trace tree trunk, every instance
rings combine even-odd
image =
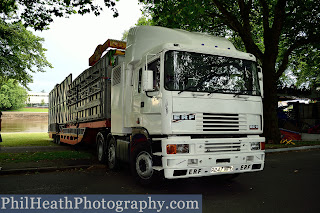
[[[281,140],[278,124],[277,109],[278,105],[277,88],[276,82],[277,82],[275,69],[275,65],[270,58],[266,58],[268,59],[263,60],[262,66],[264,77],[264,98],[263,102],[264,122],[264,135],[266,138],[266,143],[280,143],[280,138]]]

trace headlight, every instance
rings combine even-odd
[[[260,142],[252,142],[250,143],[251,145],[251,150],[260,150]]]
[[[265,142],[252,142],[250,143],[251,147],[251,150],[265,150]]]
[[[167,147],[167,154],[174,154],[185,153],[189,153],[189,144],[168,144]]]

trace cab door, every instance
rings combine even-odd
[[[135,69],[132,77],[133,83],[132,81],[133,87],[133,95],[132,114],[132,122],[134,126],[138,125],[140,124],[141,116],[140,118],[141,112],[141,104],[142,88],[142,66],[140,66],[136,69]]]

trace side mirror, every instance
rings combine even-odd
[[[262,68],[260,67],[258,67],[258,77],[261,94],[262,99],[264,96],[263,80]]]
[[[153,71],[151,70],[147,70],[144,72],[143,79],[143,90],[147,92],[149,92],[154,91],[153,84]]]

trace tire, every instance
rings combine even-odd
[[[99,132],[97,136],[97,157],[99,162],[102,163],[106,163],[106,155],[105,146],[105,142],[103,134]]]
[[[52,140],[53,138],[53,143],[55,143],[56,145],[57,141],[56,143],[57,138],[56,140],[57,136],[55,135],[53,135]]]
[[[152,167],[153,165],[152,155],[149,149],[145,147],[140,146],[135,149],[132,154],[130,163],[131,165],[131,170],[137,182],[143,185],[147,185],[153,182],[156,176],[155,172]]]
[[[114,138],[112,136],[109,142],[108,141],[107,156],[107,164],[109,169],[111,170],[115,170],[117,167],[118,163],[116,155],[116,142]]]
[[[59,145],[60,145],[60,135],[56,135],[55,140],[54,142]]]

